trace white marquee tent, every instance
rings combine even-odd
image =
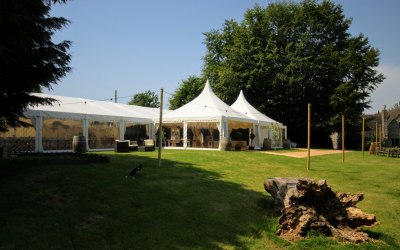
[[[253,124],[257,121],[234,110],[215,95],[208,81],[207,81],[203,90],[200,95],[190,102],[183,106],[175,110],[170,112],[163,117],[163,123],[172,124],[170,123],[178,124],[183,126],[183,146],[184,148],[188,147],[188,126],[196,126],[193,124],[198,124],[198,128],[205,124],[215,123],[219,133],[218,145],[214,146],[214,147],[220,148],[219,142],[221,142],[221,139],[229,137],[229,127],[236,126],[240,126],[240,124]],[[198,147],[203,147],[203,145]]]
[[[287,128],[283,124],[276,121],[272,119],[260,112],[251,105],[246,99],[244,95],[242,89],[237,99],[231,106],[232,109],[252,119],[257,121],[257,122],[254,128],[254,134],[256,135],[254,143],[256,147],[262,147],[263,142],[264,138],[271,139],[275,138],[274,146],[278,147],[282,147],[282,135],[274,135],[274,133],[282,133],[283,129],[285,138],[287,137]],[[277,127],[278,131],[274,131]]]
[[[32,124],[34,128],[22,129],[10,131],[6,135],[2,135],[3,140],[6,137],[10,139],[24,138],[27,145],[30,140],[32,145],[25,150],[35,150],[36,152],[60,150],[70,150],[72,137],[75,135],[84,135],[87,143],[88,150],[110,149],[116,139],[123,140],[125,132],[127,126],[141,125],[149,137],[153,139],[154,131],[154,118],[159,114],[159,109],[155,108],[151,108],[115,103],[108,101],[98,101],[80,98],[51,95],[49,94],[33,94],[41,97],[52,98],[58,100],[51,105],[41,105],[29,108],[23,113],[28,119],[24,121]],[[64,145],[59,145],[61,141],[65,141]]]
[[[34,126],[27,128],[18,128],[10,131],[5,134],[0,134],[0,147],[4,147],[4,142],[10,141],[21,146],[22,150],[39,152],[50,151],[71,150],[72,137],[76,135],[85,135],[87,150],[96,150],[111,149],[116,139],[123,140],[130,137],[142,139],[155,138],[155,123],[159,122],[159,109],[116,103],[109,101],[98,101],[80,98],[60,96],[45,94],[34,94],[38,96],[52,98],[58,100],[51,105],[41,105],[28,108],[24,113],[27,119],[22,119]],[[173,111],[164,110],[163,123],[169,128],[168,141],[164,142],[166,146],[179,146],[185,148],[191,147],[198,148],[223,148],[233,130],[247,129],[256,135],[255,146],[261,147],[264,138],[273,139],[274,129],[276,135],[276,128],[280,128],[280,143],[275,143],[275,147],[281,147],[283,132],[286,137],[286,127],[261,113],[249,104],[241,91],[235,103],[230,106],[217,97],[207,81],[200,95],[185,105]],[[248,139],[236,139],[235,143],[246,146]]]

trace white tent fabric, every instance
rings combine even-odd
[[[43,151],[42,140],[42,134],[43,118],[82,120],[83,133],[87,141],[89,136],[88,128],[90,120],[106,122],[119,122],[120,129],[119,136],[122,141],[125,129],[125,124],[129,123],[142,124],[146,125],[150,138],[153,138],[156,128],[154,123],[159,123],[159,109],[109,102],[111,101],[98,101],[87,99],[72,97],[59,96],[40,93],[35,93],[36,96],[51,98],[58,100],[52,105],[42,105],[30,107],[23,113],[27,118],[35,119],[34,123],[36,130],[36,134],[35,151]],[[216,123],[220,134],[220,144],[223,137],[229,137],[229,127],[233,124],[245,124],[245,126],[253,126],[253,131],[258,135],[257,142],[258,145],[262,144],[263,135],[270,137],[270,124],[275,124],[282,128],[286,128],[281,124],[259,112],[247,102],[242,91],[235,103],[229,106],[216,96],[207,80],[204,88],[200,95],[190,102],[174,111],[164,110],[163,122],[168,123],[182,123],[185,130],[183,132],[185,149],[187,144],[187,131],[188,123]]]
[[[244,95],[242,89],[237,99],[231,106],[231,108],[240,113],[245,115],[251,119],[256,120],[261,124],[279,123],[260,112],[251,105],[246,99]]]
[[[204,88],[200,95],[190,102],[183,106],[175,110],[170,112],[163,117],[163,122],[181,122],[186,121],[190,122],[201,121],[207,122],[212,121],[218,122],[222,119],[254,123],[255,120],[244,115],[234,110],[220,99],[216,96],[211,87],[208,80],[207,81]]]
[[[263,141],[266,137],[267,138],[271,139],[273,132],[270,126],[272,124],[276,124],[281,129],[285,129],[285,138],[286,136],[286,126],[283,126],[283,124],[276,121],[267,116],[260,112],[251,105],[246,99],[244,95],[242,89],[237,99],[231,106],[231,108],[240,113],[248,117],[257,121],[257,125],[254,126],[254,133],[256,134],[255,141],[255,145],[258,147],[262,147]],[[281,137],[280,140],[274,142],[276,147],[280,147],[282,144]]]
[[[184,140],[183,144],[186,149],[187,142],[187,123],[200,123],[207,122],[205,123],[213,122],[217,123],[217,127],[220,133],[220,143],[219,147],[221,150],[221,144],[222,138],[226,138],[229,137],[229,121],[242,123],[253,124],[257,123],[257,121],[233,109],[216,96],[212,89],[208,80],[207,81],[200,95],[190,102],[183,106],[175,110],[171,111],[163,117],[163,122],[168,123],[183,123],[183,127],[185,128],[183,140]]]
[[[141,124],[145,125],[151,139],[154,133],[154,120],[157,116],[160,109],[115,103],[107,101],[98,101],[80,98],[51,95],[50,94],[34,93],[34,95],[41,97],[52,98],[56,100],[52,105],[41,105],[28,108],[24,113],[27,118],[35,119],[35,129],[36,133],[35,140],[35,151],[39,152],[43,152],[42,137],[42,133],[43,119],[49,118],[56,119],[69,119],[82,121],[83,134],[86,139],[87,149],[89,149],[88,144],[89,133],[88,128],[90,120],[106,122],[119,122],[119,138],[116,139],[124,140],[125,124],[130,123]]]
[[[123,120],[127,122],[144,123],[144,124],[153,123],[153,118],[158,113],[158,109],[115,103],[103,101],[96,101],[82,98],[59,96],[39,93],[35,93],[36,96],[50,98],[57,100],[53,105],[41,105],[33,107],[29,107],[24,113],[25,116],[30,117],[56,118],[61,119],[75,119],[79,120],[88,119],[92,119],[110,121],[119,121]]]

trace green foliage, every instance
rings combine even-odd
[[[400,212],[398,159],[368,155],[363,158],[361,152],[346,153],[346,163],[341,163],[341,154],[311,157],[311,171],[306,171],[305,159],[299,159],[253,152],[220,151],[164,150],[163,154],[162,167],[158,167],[157,152],[135,152],[124,154],[109,152],[99,153],[110,158],[110,163],[101,164],[61,162],[57,164],[43,164],[32,159],[27,166],[10,158],[5,165],[0,158],[0,219],[2,223],[0,229],[1,249],[194,249],[400,249],[400,231],[397,218]],[[292,176],[325,179],[334,191],[357,193],[364,193],[365,200],[357,204],[364,212],[376,214],[379,225],[367,230],[371,235],[382,242],[363,244],[344,244],[312,232],[304,240],[293,242],[284,241],[276,235],[279,216],[273,209],[273,199],[263,188],[263,179],[276,176]],[[126,174],[137,164],[144,166],[134,179],[125,179]]]
[[[147,107],[154,107],[156,108],[160,106],[158,96],[154,91],[148,90],[146,91],[141,93],[135,94],[129,102],[128,104],[131,105],[135,105]]]
[[[204,60],[203,74],[214,84],[215,91],[227,103],[233,103],[241,89],[245,92],[249,102],[262,112],[288,126],[289,137],[294,141],[305,144],[307,127],[307,102],[312,104],[313,143],[324,144],[328,135],[333,131],[340,131],[340,117],[343,112],[346,116],[346,127],[358,126],[361,113],[368,106],[370,93],[383,81],[384,77],[374,69],[379,64],[379,51],[370,45],[367,38],[362,35],[351,36],[348,31],[352,20],[345,17],[341,6],[330,1],[305,0],[299,3],[293,2],[274,2],[264,8],[258,5],[251,9],[247,10],[241,23],[231,20],[226,21],[222,28],[205,33],[205,43],[207,50]]]
[[[269,125],[270,130],[271,128],[272,135],[272,139],[275,141],[279,140],[280,136],[280,132],[281,130],[278,124],[277,123],[273,123]]]
[[[192,100],[200,94],[203,88],[205,83],[205,79],[200,77],[194,76],[189,76],[188,78],[182,81],[179,86],[175,91],[173,96],[169,99],[169,109],[173,110],[178,108],[184,105]]]
[[[67,25],[69,21],[61,17],[54,17],[50,16],[51,5],[55,3],[65,3],[65,0],[32,0],[28,1],[18,0],[5,0],[0,2],[0,29],[2,32],[2,37],[0,41],[0,80],[1,84],[0,99],[0,132],[7,131],[9,127],[21,126],[29,125],[18,120],[23,116],[24,110],[30,105],[47,104],[51,104],[52,99],[48,98],[42,98],[31,95],[31,92],[39,91],[43,88],[51,89],[51,85],[56,83],[71,70],[68,64],[70,61],[70,56],[68,53],[71,43],[70,41],[63,41],[59,43],[55,43],[51,40],[53,34]]]
[[[392,106],[391,110],[392,109],[396,109],[400,108],[400,101],[396,103]]]

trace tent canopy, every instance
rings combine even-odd
[[[222,119],[240,121],[246,122],[250,122],[254,123],[255,120],[244,115],[234,110],[220,99],[216,96],[211,87],[208,80],[207,81],[204,88],[200,95],[190,102],[179,108],[170,112],[163,117],[163,121],[168,122],[197,121],[219,121]]]
[[[40,93],[35,93],[34,95],[47,98],[52,98],[58,100],[52,104],[54,105],[41,105],[28,108],[24,113],[25,116],[30,117],[59,118],[57,119],[75,119],[79,120],[88,119],[94,120],[115,121],[123,120],[129,122],[141,123],[148,124],[153,122],[153,118],[158,114],[158,108],[150,108],[116,103],[103,101],[98,101],[87,99],[72,97],[59,96]]]
[[[242,89],[237,99],[230,107],[241,114],[245,115],[251,119],[259,121],[260,124],[277,123],[279,123],[260,112],[251,105],[246,99],[244,95]]]

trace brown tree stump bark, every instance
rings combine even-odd
[[[374,226],[377,222],[374,215],[362,212],[356,205],[359,201],[363,200],[363,194],[335,193],[327,184],[325,180],[313,181],[308,179],[284,178],[265,179],[264,186],[266,191],[270,193],[275,200],[276,209],[281,209],[282,215],[279,219],[279,229],[277,234],[286,239],[291,240],[296,240],[305,237],[310,230],[320,231],[327,236],[331,236],[338,240],[343,241],[357,243],[361,242],[372,241],[368,234],[360,230],[360,226]]]

